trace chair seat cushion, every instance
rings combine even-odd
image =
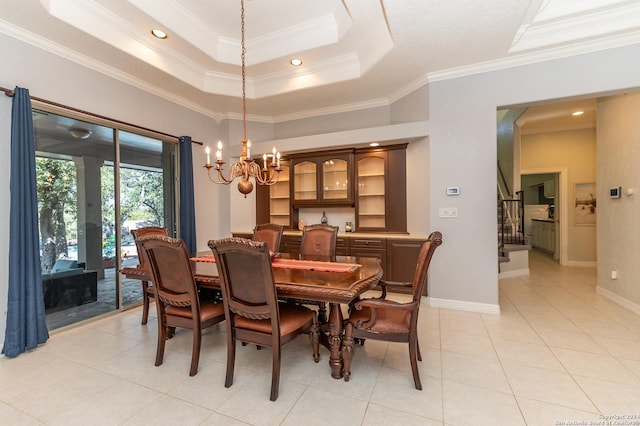
[[[286,303],[279,303],[280,325],[280,335],[283,336],[291,333],[312,322],[314,315],[314,310],[296,304]],[[271,319],[259,320],[251,319],[237,315],[235,317],[235,324],[236,328],[241,328],[267,334],[271,334]]]
[[[214,303],[206,301],[200,301],[200,307],[201,321],[204,322],[224,314],[224,307],[222,303]],[[166,314],[168,315],[186,318],[192,318],[191,307],[178,307],[169,305],[165,309]]]
[[[408,334],[410,326],[410,312],[402,310],[376,308],[376,323],[368,330],[381,333],[387,333]],[[364,306],[362,310],[358,310],[354,309],[349,316],[349,321],[357,328],[365,328],[363,327],[358,327],[358,322],[365,322],[369,320],[371,316],[371,309]],[[396,304],[396,302],[388,301],[391,304]]]

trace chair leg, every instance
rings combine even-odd
[[[146,281],[142,281],[143,306],[142,323],[142,325],[146,325],[148,321],[149,307],[150,303],[149,300],[149,296],[147,292],[148,282]]]
[[[158,335],[157,350],[156,355],[155,366],[159,366],[163,363],[163,359],[165,344],[167,336],[166,335],[166,331],[167,327],[163,323],[160,315],[158,322]]]
[[[230,387],[233,383],[234,372],[235,358],[235,351],[236,341],[235,336],[232,335],[232,331],[229,326],[227,329],[227,365],[225,383],[226,388]]]
[[[270,398],[271,401],[276,401],[278,397],[279,387],[280,370],[281,364],[281,347],[279,344],[272,347],[272,380]]]
[[[345,330],[344,334],[342,350],[343,366],[343,376],[345,381],[348,382],[350,378],[350,369],[353,352],[354,341],[353,336],[353,325],[350,321],[345,324]]]
[[[411,339],[410,337],[409,344],[409,351],[411,367],[414,380],[415,388],[418,390],[422,390],[421,382],[420,380],[417,362],[418,343],[416,339]]]
[[[420,349],[419,342],[416,338],[417,355],[417,359],[420,361],[422,361],[422,359]]]
[[[190,371],[189,375],[192,376],[196,375],[198,370],[199,358],[201,346],[201,339],[202,331],[199,324],[194,324],[193,334],[192,357]]]

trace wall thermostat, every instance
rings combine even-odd
[[[446,192],[448,196],[452,196],[459,195],[460,193],[460,188],[458,187],[447,187]]]
[[[615,188],[610,188],[610,198],[621,198],[621,192],[622,188],[620,187],[613,187]]]

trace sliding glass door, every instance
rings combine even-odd
[[[36,135],[36,172],[40,229],[41,261],[47,323],[50,330],[65,326],[112,311],[138,304],[143,300],[140,282],[130,283],[121,282],[119,268],[137,264],[137,254],[130,233],[131,229],[147,225],[164,226],[174,235],[176,197],[175,184],[176,144],[112,127],[50,112],[34,110],[34,124]]]

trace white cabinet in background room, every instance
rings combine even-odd
[[[555,224],[553,221],[532,219],[532,230],[531,245],[534,247],[552,254],[555,254]]]
[[[549,180],[544,182],[544,194],[545,198],[554,198],[555,196],[555,184],[554,180]]]

